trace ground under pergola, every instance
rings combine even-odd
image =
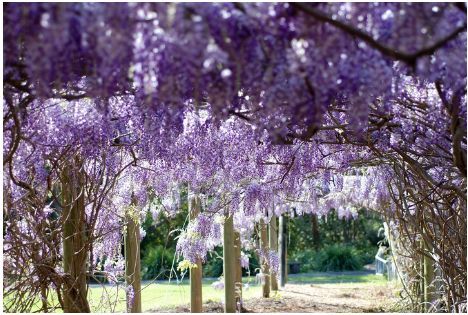
[[[249,298],[244,301],[244,308],[243,312],[248,312],[261,313],[266,312],[270,313],[295,312],[303,313],[324,312],[391,312],[397,310],[398,293],[399,289],[392,283],[381,283],[322,283],[318,284],[310,283],[289,283],[277,293],[273,293],[270,298]],[[203,312],[216,312],[220,313],[224,312],[223,305],[220,301],[206,301],[203,306]],[[190,312],[190,305],[186,304],[177,307],[156,309],[150,310],[153,312]]]

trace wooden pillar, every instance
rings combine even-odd
[[[279,219],[279,245],[280,267],[280,286],[283,287],[285,286],[287,277],[287,224],[285,214],[282,214]]]
[[[270,220],[269,225],[269,245],[270,249],[276,251],[274,252],[278,252],[278,234],[277,219],[275,215],[273,215]],[[278,285],[277,276],[275,272],[271,271],[271,289],[275,291],[279,290],[278,289]]]
[[[225,302],[224,309],[225,313],[234,313],[236,310],[235,281],[235,264],[236,266],[235,258],[234,239],[233,216],[230,214],[226,214],[224,225],[224,241],[223,245],[224,271],[225,297]]]
[[[136,200],[132,195],[132,205],[127,209],[126,216],[126,222],[127,220],[125,239],[125,270],[127,286],[131,286],[133,291],[131,299],[127,301],[127,312],[132,313],[142,313],[141,302],[141,273],[140,250],[140,231],[139,214],[137,210],[137,204]],[[127,299],[130,299],[129,294],[127,294]]]
[[[66,167],[62,173],[62,190],[61,194],[63,223],[63,265],[64,273],[70,276],[64,284],[63,295],[64,312],[69,313],[77,313],[90,312],[90,308],[87,299],[87,286],[86,267],[88,250],[86,240],[85,200],[84,187],[84,177],[81,170],[82,164],[78,159],[75,159],[75,163]]]
[[[289,215],[286,215],[284,219],[285,221],[285,226],[284,230],[285,236],[285,260],[285,283],[289,282],[288,281],[289,270],[288,255],[288,248],[290,239],[289,238],[289,219],[290,221]]]
[[[262,286],[262,294],[264,298],[268,298],[270,295],[270,280],[269,263],[265,256],[269,254],[268,238],[267,233],[267,226],[263,219],[261,219],[260,224],[260,243],[261,249],[264,255],[261,260],[261,269],[264,276],[264,282]]]
[[[235,231],[234,235],[235,241],[234,239],[235,255],[235,280],[236,302],[236,307],[238,304],[239,308],[238,311],[241,312],[242,308],[242,277],[241,254],[241,242],[240,233]]]
[[[196,262],[196,267],[190,268],[190,281],[191,313],[202,313],[202,262],[199,257]],[[201,202],[199,197],[192,196],[194,197],[189,197],[189,206],[190,220],[193,220],[197,217],[201,210]]]

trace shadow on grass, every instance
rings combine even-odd
[[[297,274],[292,274],[288,275],[288,283],[295,284],[326,284],[349,283],[366,283],[383,284],[387,282],[386,277],[374,274],[374,272],[370,271],[349,271],[345,272],[316,272]]]

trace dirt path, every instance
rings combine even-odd
[[[272,312],[285,312],[290,313],[295,312],[302,313],[325,312],[385,312],[391,311],[390,307],[396,300],[394,296],[395,289],[390,285],[367,284],[351,283],[343,284],[287,284],[284,289],[278,292],[277,295],[267,299],[261,298],[251,299],[244,301],[245,312],[253,312],[257,313]],[[223,307],[221,303],[217,302],[209,302],[204,304],[204,312],[223,312]],[[157,312],[190,312],[189,305],[179,306],[180,307],[164,310],[153,310]]]
[[[364,286],[357,284],[322,284],[318,285],[304,284],[287,284],[284,290],[279,292],[277,297],[270,298],[259,303],[259,300],[251,301],[246,301],[245,305],[246,309],[252,312],[384,312],[387,308],[393,294],[392,290],[385,286],[369,285]]]

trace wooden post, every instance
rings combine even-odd
[[[279,245],[280,267],[280,287],[284,287],[286,283],[287,271],[287,226],[286,221],[285,214],[282,214],[279,219]]]
[[[235,255],[235,273],[236,301],[236,305],[240,305],[238,311],[241,312],[242,308],[242,276],[241,255],[241,242],[240,233],[235,231],[234,235],[235,241],[234,239]]]
[[[129,301],[130,296],[127,294],[127,312],[132,313],[142,313],[141,304],[141,274],[140,251],[140,230],[139,215],[137,209],[137,204],[135,199],[132,195],[132,203],[126,212],[126,222],[127,220],[125,239],[125,270],[127,286],[131,286],[133,291],[131,299]]]
[[[191,313],[202,313],[202,262],[199,257],[196,262],[196,267],[190,269],[190,281]],[[199,197],[194,196],[189,198],[189,206],[190,220],[193,220],[197,217],[201,210],[201,202]]]
[[[285,283],[289,282],[288,281],[289,270],[288,255],[288,247],[290,239],[289,238],[289,217],[287,214],[284,219],[285,221],[285,226],[284,230],[285,236]]]
[[[225,218],[224,229],[224,242],[223,246],[224,270],[225,298],[225,302],[224,309],[225,313],[234,313],[236,310],[235,281],[235,261],[234,238],[233,217],[231,214],[227,214]]]
[[[261,258],[261,269],[264,276],[264,282],[262,286],[262,294],[264,298],[268,298],[270,295],[270,278],[269,263],[265,256]],[[267,232],[267,226],[263,219],[261,219],[260,224],[260,238],[261,248],[264,255],[268,255],[269,253],[268,239]]]
[[[277,219],[275,215],[273,215],[270,220],[269,225],[269,245],[270,249],[276,251],[274,252],[278,252],[278,234]],[[271,271],[271,289],[275,291],[279,290],[278,289],[278,286],[277,275],[275,272]]]
[[[63,299],[63,311],[67,313],[77,313],[90,312],[90,308],[87,299],[87,287],[86,268],[88,249],[86,245],[85,196],[84,191],[84,180],[81,168],[81,164],[79,160],[75,158],[75,163],[66,167],[62,173],[62,190],[61,194],[63,223],[63,265],[64,273],[70,276],[64,284]]]

